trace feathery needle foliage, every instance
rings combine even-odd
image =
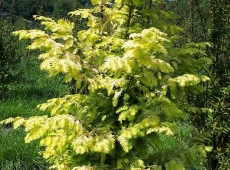
[[[46,30],[21,30],[13,33],[21,39],[29,39],[33,42],[27,48],[42,51],[38,58],[42,60],[40,68],[47,71],[52,76],[63,74],[65,82],[76,81],[76,93],[59,98],[50,99],[45,103],[38,106],[41,111],[49,110],[51,115],[43,116],[35,116],[25,119],[20,117],[6,119],[2,123],[14,122],[14,128],[24,126],[27,133],[25,142],[30,142],[39,139],[43,157],[51,164],[51,168],[60,170],[77,169],[160,169],[164,167],[168,170],[181,170],[196,164],[198,159],[201,164],[210,148],[205,147],[203,143],[192,139],[195,135],[192,130],[188,132],[190,134],[184,137],[182,132],[189,117],[187,111],[189,105],[185,95],[199,90],[197,85],[210,79],[206,76],[198,74],[200,69],[204,68],[208,60],[204,55],[204,43],[186,43],[179,46],[180,36],[176,34],[182,29],[166,23],[161,24],[158,20],[168,20],[170,15],[166,15],[165,11],[159,10],[161,15],[159,19],[155,17],[158,13],[152,13],[147,10],[148,8],[142,0],[117,0],[111,5],[109,0],[92,0],[93,9],[80,9],[69,13],[74,17],[78,17],[87,22],[88,28],[84,30],[80,30],[74,35],[74,23],[62,18],[57,21],[41,16],[35,16],[36,20],[40,21]],[[160,0],[153,1],[156,6],[160,4]],[[170,142],[168,146],[164,145],[166,140]]]

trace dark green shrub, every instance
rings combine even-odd
[[[15,65],[19,62],[20,62],[21,57],[25,55],[25,46],[24,48],[25,43],[23,43],[19,42],[16,38],[11,35],[12,31],[19,28],[23,28],[20,23],[18,23],[12,24],[7,22],[9,21],[3,20],[1,18],[0,23],[0,97],[1,99],[5,97],[6,96],[9,89],[8,87],[9,83],[16,81],[17,79],[12,73],[15,68]],[[17,21],[20,22],[24,22],[22,21]]]

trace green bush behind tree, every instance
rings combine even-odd
[[[22,25],[26,24],[22,21],[19,21],[14,24],[10,23],[6,20],[0,19],[0,69],[0,99],[2,99],[7,96],[7,93],[9,89],[9,84],[14,82],[18,80],[18,77],[13,74],[15,70],[16,65],[20,62],[22,57],[26,55],[26,49],[25,51],[26,43],[22,42],[19,42],[18,39],[13,36],[11,33],[17,29],[25,29],[26,27]]]
[[[229,25],[230,15],[230,4],[228,0],[178,0],[170,4],[170,9],[174,11],[177,16],[177,24],[187,29],[185,36],[194,41],[209,41],[212,45],[211,47],[207,47],[206,51],[209,58],[213,60],[212,64],[206,72],[212,80],[208,83],[203,85],[206,90],[198,96],[193,96],[190,101],[195,104],[194,105],[211,109],[211,113],[204,110],[197,109],[193,114],[191,120],[201,134],[209,134],[209,139],[206,143],[213,146],[213,150],[209,154],[207,158],[208,160],[208,165],[207,169],[230,169],[230,159],[229,155],[230,143],[230,124],[229,120],[230,96],[230,70],[229,72],[230,62],[229,58],[230,54],[230,45],[229,41],[230,37]]]

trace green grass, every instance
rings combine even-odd
[[[9,100],[1,101],[0,106],[0,120],[2,120],[6,119],[10,117],[29,117],[39,115],[45,114],[40,112],[39,111],[36,107],[39,104],[44,102],[46,100],[39,100],[41,101],[35,100],[22,100],[16,99],[18,100],[11,99],[7,99]]]
[[[41,170],[47,169],[46,164],[42,157],[38,154],[39,150],[38,142],[33,142],[29,144],[25,144],[24,140],[25,134],[23,127],[16,130],[12,129],[11,125],[7,126],[2,126],[0,130],[0,170],[35,170],[43,169]],[[11,117],[18,117],[16,116],[28,117],[36,115],[40,115],[45,114],[40,112],[36,107],[37,104],[42,103],[42,101],[32,100],[15,100],[9,99],[4,101],[1,101],[0,106],[0,120],[2,120]]]
[[[12,130],[9,128],[3,128],[1,129],[0,138],[0,169],[3,170],[39,170],[39,169],[43,170],[47,169],[46,164],[42,157],[38,154],[39,150],[37,143],[38,142],[34,142],[29,144],[25,144],[24,141],[25,134],[22,128],[16,130]]]
[[[9,89],[7,97],[3,100],[0,101],[0,121],[12,117],[23,117],[27,118],[33,116],[43,115],[47,113],[41,112],[37,109],[37,105],[45,102],[50,98],[63,96],[68,93],[68,87],[60,81],[62,81],[60,77],[53,78],[49,78],[46,73],[39,71],[38,62],[33,59],[27,59],[18,65],[16,69],[14,74],[20,78],[16,83],[12,83],[8,85]],[[40,149],[37,141],[27,144],[26,145],[24,141],[25,135],[24,129],[20,128],[14,131],[11,124],[8,125],[0,126],[0,170],[46,170],[48,166],[42,156],[38,154]]]

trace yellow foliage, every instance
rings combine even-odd
[[[147,146],[150,139],[155,143],[160,142],[159,136],[172,137],[178,133],[172,129],[172,125],[179,121],[188,119],[188,115],[182,107],[187,105],[185,87],[197,86],[202,82],[210,80],[205,75],[197,75],[198,70],[203,67],[203,62],[209,62],[204,58],[196,60],[193,55],[198,53],[203,55],[202,44],[188,44],[181,48],[174,48],[173,38],[153,27],[145,28],[143,24],[148,20],[146,11],[138,11],[143,4],[142,0],[117,0],[110,7],[110,0],[92,0],[93,8],[89,9],[79,9],[70,13],[70,15],[79,17],[87,21],[88,28],[74,33],[74,23],[62,18],[57,21],[41,16],[34,16],[45,27],[45,31],[37,30],[24,30],[13,32],[21,39],[29,39],[33,42],[27,47],[32,50],[40,50],[39,60],[42,60],[40,68],[46,71],[52,76],[63,74],[65,83],[76,79],[76,88],[77,94],[51,99],[37,107],[42,111],[49,111],[49,116],[35,116],[28,119],[18,118],[12,118],[2,121],[1,124],[14,123],[14,127],[24,126],[27,134],[25,139],[28,143],[39,138],[43,156],[48,162],[52,164],[51,168],[61,170],[79,170],[104,169],[115,165],[117,169],[146,169],[150,165],[145,165],[145,161],[152,157],[152,150]],[[185,162],[173,160],[165,164],[168,170],[173,169],[183,170]],[[173,35],[182,29],[165,25]],[[194,150],[190,150],[191,160],[197,154]],[[161,16],[170,17],[166,11],[160,11]],[[205,149],[200,148],[200,153],[205,156]],[[141,150],[146,150],[146,155],[142,155]],[[176,139],[181,145],[184,140]],[[153,15],[157,12],[152,11],[153,18],[158,16]],[[178,151],[174,152],[179,160]],[[161,1],[152,1],[157,4]],[[187,71],[190,65],[192,70]]]

